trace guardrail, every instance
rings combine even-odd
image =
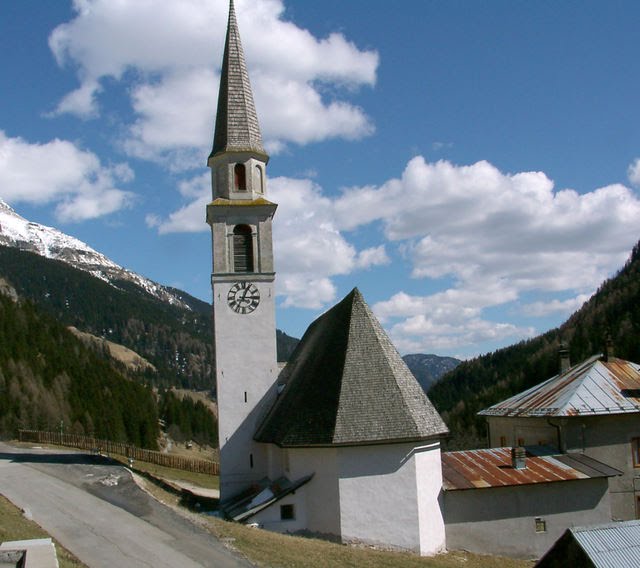
[[[81,435],[31,430],[19,430],[19,441],[26,442],[59,445],[103,453],[120,455],[140,461],[191,472],[215,475],[219,475],[219,464],[213,461],[201,460],[166,454],[156,451],[139,448],[128,444],[99,439]]]

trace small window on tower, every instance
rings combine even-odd
[[[251,228],[247,225],[238,225],[234,227],[233,244],[233,248],[234,272],[253,272],[254,268],[253,263],[253,238]]]
[[[256,172],[256,177],[258,192],[260,193],[264,193],[264,185],[263,172],[262,168],[258,165],[257,164],[255,168]]]
[[[246,191],[247,187],[246,186],[246,170],[244,164],[236,164],[234,167],[234,175],[235,189],[239,191]]]
[[[640,438],[632,438],[632,452],[633,464],[635,468],[640,468]]]

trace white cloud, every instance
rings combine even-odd
[[[131,155],[167,164],[173,170],[183,170],[199,166],[203,148],[211,143],[219,71],[227,19],[227,3],[207,0],[74,0],[75,17],[56,28],[50,36],[49,44],[60,66],[75,67],[81,85],[61,100],[54,114],[72,113],[87,119],[99,113],[98,94],[108,95],[107,77],[127,85],[135,118],[122,145]],[[283,21],[284,6],[281,0],[236,1],[236,10],[255,97],[266,146],[272,152],[281,151],[288,143],[304,144],[335,137],[355,139],[371,134],[373,126],[364,111],[347,100],[352,89],[375,83],[378,54],[360,49],[336,32],[321,40],[290,22]]]
[[[278,177],[269,180],[267,198],[278,204],[274,224],[274,251],[278,276],[278,294],[285,297],[282,305],[317,309],[334,300],[337,290],[330,277],[386,264],[390,261],[383,245],[358,251],[336,228],[332,201],[322,193],[321,188],[309,180]],[[157,229],[160,234],[176,232],[193,232],[209,230],[204,221],[206,205],[211,195],[210,175],[204,174],[181,183],[178,188],[188,203],[165,218],[152,214],[146,216],[147,226]]]
[[[359,268],[366,269],[375,266],[387,265],[391,262],[388,256],[384,245],[379,245],[381,246],[367,248],[359,252],[356,263]]]
[[[413,277],[442,283],[447,292],[411,296],[401,293],[375,305],[375,311],[391,328],[397,344],[404,349],[421,347],[422,351],[444,346],[450,348],[509,336],[516,340],[530,335],[531,330],[487,320],[487,309],[515,302],[523,292],[575,292],[575,299],[563,302],[535,303],[525,309],[531,317],[573,311],[606,278],[622,265],[639,236],[637,221],[640,216],[640,201],[631,190],[619,184],[607,186],[582,194],[572,190],[555,191],[552,181],[542,172],[505,174],[486,161],[467,166],[457,166],[447,161],[428,163],[419,156],[410,161],[400,179],[391,179],[381,185],[347,189],[334,203],[338,229],[349,230],[376,222],[380,223],[388,240],[397,243],[398,248],[411,263]]]
[[[588,294],[580,294],[574,297],[564,300],[555,299],[548,301],[540,301],[522,306],[522,311],[525,315],[537,317],[546,316],[552,314],[560,314],[568,316],[579,309],[590,297]]]
[[[25,202],[44,205],[54,202],[56,216],[61,221],[80,221],[104,216],[129,206],[134,194],[116,187],[120,182],[125,183],[133,180],[133,172],[125,163],[109,167],[103,166],[95,154],[80,149],[70,142],[58,139],[42,144],[32,144],[20,138],[10,138],[0,130],[0,190],[4,199],[10,203]]]
[[[487,162],[458,167],[444,160],[430,165],[421,156],[412,159],[399,179],[392,179],[377,187],[351,188],[332,200],[311,179],[271,178],[268,198],[279,204],[274,224],[274,237],[279,294],[284,297],[284,305],[317,309],[335,300],[336,288],[331,278],[391,262],[390,255],[402,254],[412,265],[413,277],[436,291],[410,295],[402,291],[374,305],[374,311],[391,331],[394,340],[402,351],[456,351],[465,356],[464,346],[487,350],[504,339],[517,340],[532,336],[534,329],[510,324],[500,314],[507,305],[512,310],[524,292],[539,293],[575,292],[573,300],[538,302],[519,308],[532,318],[555,313],[571,313],[610,274],[621,266],[638,237],[637,220],[640,213],[640,201],[626,186],[612,185],[583,194],[570,190],[554,191],[553,183],[541,172],[504,174]],[[164,221],[153,217],[147,221],[162,232],[206,229],[201,221],[210,190],[208,174],[181,185],[180,190],[189,203]],[[358,251],[348,240],[350,230],[380,222],[388,243]]]
[[[640,158],[636,158],[633,163],[629,166],[627,174],[628,174],[628,178],[631,184],[637,187],[640,187]]]

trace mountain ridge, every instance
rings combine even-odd
[[[10,246],[35,253],[45,258],[59,260],[88,273],[95,277],[112,284],[117,281],[126,281],[134,283],[161,300],[191,309],[190,304],[182,299],[175,288],[166,287],[121,266],[80,240],[54,228],[30,221],[20,215],[0,198],[0,245]]]

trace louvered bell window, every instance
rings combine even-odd
[[[233,243],[234,245],[234,272],[254,272],[253,254],[253,241],[251,228],[246,225],[237,225],[234,229]]]

